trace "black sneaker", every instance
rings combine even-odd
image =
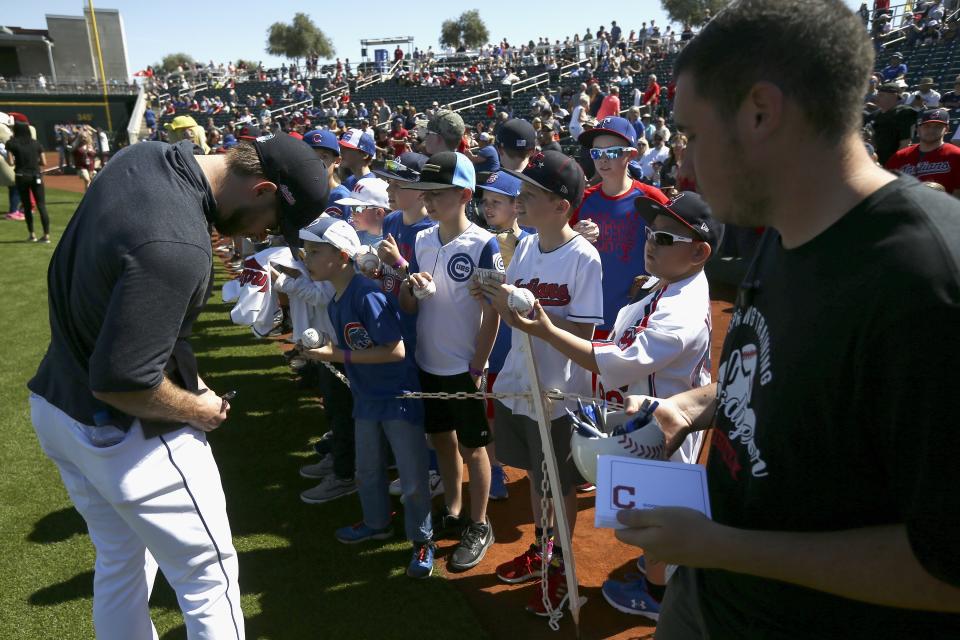
[[[450,514],[445,504],[441,509],[433,515],[432,520],[433,524],[434,540],[445,539],[457,539],[461,537],[468,520],[461,516],[455,516]]]
[[[465,571],[479,564],[487,551],[494,541],[494,537],[491,525],[488,518],[485,523],[480,524],[471,522],[465,529],[460,543],[449,558],[449,568],[454,571]]]

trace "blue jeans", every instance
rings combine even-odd
[[[389,482],[387,474],[388,458],[387,444],[392,449],[398,468],[404,500],[405,534],[408,539],[415,542],[422,542],[432,539],[431,507],[428,472],[428,455],[423,426],[398,419],[382,421],[355,419],[356,475],[364,522],[369,527],[380,530],[390,523],[391,505],[388,489]]]

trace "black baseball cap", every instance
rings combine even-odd
[[[898,94],[902,93],[902,88],[898,84],[894,83],[884,83],[879,86],[877,90],[878,92]]]
[[[522,119],[515,118],[507,121],[502,124],[499,129],[496,138],[497,145],[502,145],[505,149],[525,151],[534,149],[537,143],[537,138],[536,131],[531,123]]]
[[[662,204],[644,195],[633,200],[635,209],[644,219],[649,226],[658,215],[668,215],[690,229],[697,238],[709,244],[712,250],[716,251],[722,231],[722,226],[713,217],[709,206],[696,192],[684,191],[666,204]]]
[[[919,120],[919,124],[936,123],[947,125],[949,125],[950,121],[949,111],[942,108],[935,108],[923,111]]]
[[[377,160],[371,166],[371,171],[380,178],[397,180],[404,182],[415,182],[419,179],[423,166],[428,160],[428,156],[415,152],[407,152],[400,155],[394,160]]]
[[[585,187],[585,180],[583,172],[580,166],[574,159],[556,151],[548,151],[536,155],[531,158],[522,172],[507,170],[505,172],[516,177],[522,181],[533,185],[568,200],[575,209],[580,205]]]
[[[260,160],[260,164],[266,178],[277,185],[277,197],[280,211],[279,220],[281,232],[292,249],[299,246],[298,231],[322,214],[326,206],[329,193],[325,164],[311,148],[300,140],[283,133],[259,136],[252,141]]]

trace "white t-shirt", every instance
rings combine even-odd
[[[580,119],[583,109],[582,105],[578,104],[574,109],[570,119],[569,130],[572,138],[576,141],[583,132],[583,125]]]
[[[578,323],[603,324],[602,269],[599,253],[591,243],[579,235],[554,250],[544,253],[539,248],[539,234],[532,234],[519,241],[507,271],[507,283],[529,289],[552,316]],[[531,341],[541,386],[544,391],[554,389],[586,396],[591,396],[591,374],[541,339],[533,337]],[[518,333],[514,330],[511,340],[511,347],[492,390],[498,393],[519,393],[530,392],[528,369]],[[536,419],[533,407],[528,399],[502,399],[503,404],[514,413]],[[565,414],[564,408],[576,409],[576,403],[553,402],[550,420],[556,419]]]
[[[594,342],[594,353],[600,372],[600,388],[606,400],[622,403],[626,395],[644,395],[666,398],[710,383],[711,314],[708,281],[703,271],[694,276],[665,286],[639,301],[623,307],[619,312],[608,340]],[[671,459],[694,464],[699,453],[703,432],[698,432],[688,437]]]
[[[234,324],[250,326],[255,335],[263,338],[276,326],[280,311],[278,296],[278,287],[274,287],[268,268],[269,263],[274,263],[300,270],[303,278],[309,279],[305,267],[300,261],[294,260],[290,251],[286,246],[268,248],[244,259],[243,270],[238,280],[240,285],[238,298],[231,312],[231,318]],[[290,298],[290,310],[294,339],[298,339],[304,330],[314,325],[308,304],[299,299]]]
[[[650,180],[653,176],[653,164],[656,162],[664,163],[669,157],[669,148],[665,146],[661,149],[654,147],[650,148],[639,160],[643,177]]]
[[[459,235],[445,244],[441,244],[439,225],[422,230],[416,236],[414,255],[410,263],[410,273],[427,272],[431,274],[436,285],[436,293],[418,302],[416,362],[421,369],[434,375],[451,376],[467,372],[475,352],[477,336],[481,324],[482,310],[480,304],[468,293],[474,268],[505,270],[496,237],[473,223]]]

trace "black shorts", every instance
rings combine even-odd
[[[487,421],[484,401],[480,399],[424,399],[425,429],[426,434],[456,431],[459,444],[467,448],[477,448],[485,446],[492,441],[492,434]],[[420,374],[421,390],[425,393],[434,393],[443,392],[447,393],[468,392],[474,393],[478,391],[470,373],[465,373],[448,376],[438,376],[421,370]]]
[[[494,401],[495,415],[494,425],[497,435],[497,459],[504,464],[527,471],[533,487],[538,495],[542,495],[543,465],[544,456],[538,422],[526,416],[514,413],[499,401]],[[571,420],[567,415],[551,421],[550,432],[561,484],[562,494],[567,495],[583,481],[571,457]]]

